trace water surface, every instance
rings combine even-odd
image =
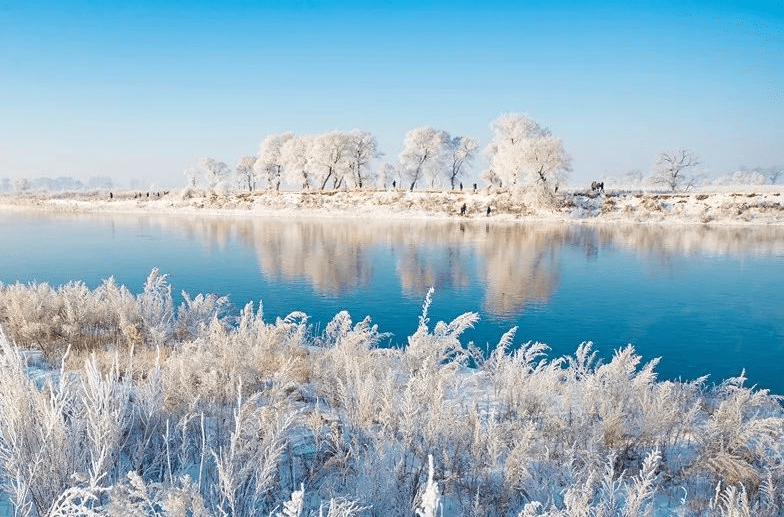
[[[423,299],[430,285],[436,289],[430,320],[450,320],[466,311],[478,312],[482,320],[463,337],[489,350],[510,327],[519,326],[515,342],[540,341],[552,347],[551,356],[571,354],[582,341],[592,340],[605,361],[619,348],[631,342],[646,361],[660,356],[659,377],[692,379],[708,373],[715,382],[746,370],[751,382],[784,394],[780,365],[784,356],[784,229],[775,227],[631,226],[582,226],[500,223],[242,218],[171,215],[57,215],[0,212],[0,283],[40,281],[56,285],[79,279],[94,288],[111,275],[137,293],[153,266],[168,274],[176,292],[228,294],[237,308],[262,301],[267,321],[299,309],[310,315],[316,332],[340,310],[348,310],[356,322],[368,314],[381,330],[393,333],[388,345],[400,344],[415,330]]]

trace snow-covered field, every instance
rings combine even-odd
[[[184,212],[278,216],[337,216],[395,218],[469,218],[473,219],[543,221],[714,224],[784,224],[784,185],[747,187],[712,186],[686,193],[668,193],[634,190],[593,191],[589,189],[564,191],[553,196],[541,196],[533,191],[525,192],[494,191],[486,189],[458,191],[353,190],[349,191],[266,191],[223,193],[218,194],[202,191],[100,192],[57,194],[29,194],[0,196],[0,206],[8,208],[29,208],[59,212],[134,212],[141,211],[157,213]]]
[[[510,330],[489,358],[461,342],[461,333],[477,320],[473,313],[458,315],[450,323],[429,321],[427,296],[418,329],[401,349],[378,348],[383,336],[371,321],[352,322],[348,313],[340,313],[316,336],[302,312],[271,322],[250,305],[238,314],[227,314],[224,298],[200,294],[175,307],[167,278],[154,270],[138,296],[111,280],[93,290],[78,282],[58,287],[45,284],[0,285],[0,482],[11,514],[35,516],[95,515],[258,516],[276,515],[469,516],[775,516],[784,514],[784,414],[780,398],[748,386],[743,376],[720,383],[658,381],[655,361],[644,365],[631,346],[600,359],[585,342],[569,357],[549,358],[544,344],[516,342]],[[570,192],[542,205],[504,193],[396,192],[272,193],[213,195],[140,193],[5,197],[0,202],[8,209],[78,211],[401,217],[460,217],[533,220],[659,222],[726,224],[783,224],[780,190],[746,192],[700,192],[680,195]]]

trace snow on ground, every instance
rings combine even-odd
[[[195,190],[148,192],[107,192],[49,194],[43,193],[0,196],[0,206],[9,209],[33,209],[52,212],[181,213],[275,216],[397,218],[451,218],[534,221],[704,224],[779,225],[784,223],[784,185],[753,187],[710,186],[693,192],[677,193],[616,189],[599,192],[589,190],[569,190],[547,200],[530,192],[511,192],[487,189],[459,191],[417,191],[368,189],[349,191],[263,191],[224,193],[219,194]]]

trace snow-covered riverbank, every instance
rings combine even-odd
[[[377,190],[281,192],[269,191],[242,192],[218,194],[198,191],[107,192],[48,194],[29,194],[0,196],[0,207],[15,209],[32,209],[55,212],[105,212],[192,213],[236,215],[392,218],[452,218],[537,221],[703,224],[784,225],[784,186],[775,185],[751,188],[710,187],[689,193],[670,193],[617,190],[600,191],[574,190],[563,192],[552,198],[544,199],[531,193],[511,193],[507,191],[429,191]]]

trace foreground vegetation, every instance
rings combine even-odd
[[[306,315],[298,312],[269,323],[249,304],[238,314],[231,313],[227,299],[212,295],[189,296],[176,308],[166,276],[154,269],[138,296],[110,279],[94,290],[77,282],[58,287],[41,284],[0,285],[0,449],[2,488],[16,515],[42,516],[81,515],[376,515],[545,515],[549,516],[652,515],[780,516],[784,494],[784,416],[778,397],[745,386],[744,375],[710,387],[702,379],[691,382],[658,381],[655,360],[643,365],[631,346],[619,351],[604,365],[585,342],[569,357],[546,359],[547,346],[538,343],[514,344],[514,329],[505,334],[488,358],[460,340],[461,333],[476,322],[477,315],[467,312],[449,323],[428,321],[429,293],[417,329],[402,349],[379,348],[383,335],[368,319],[355,323],[346,312],[338,313],[321,334],[314,336]]]

